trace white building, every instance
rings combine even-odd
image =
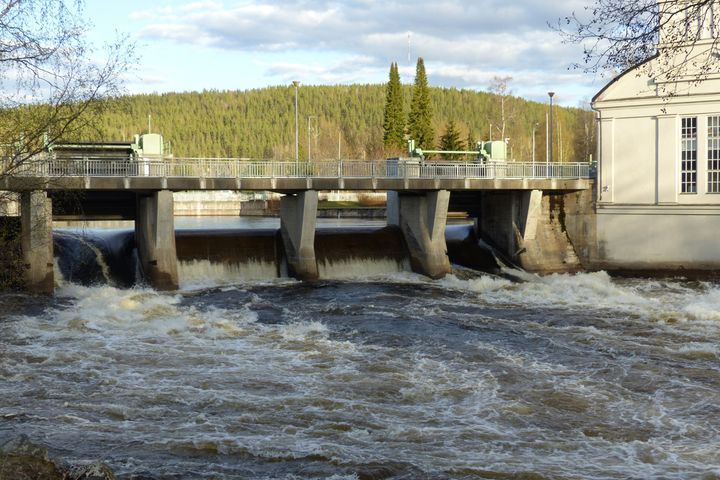
[[[716,1],[700,18],[676,18],[661,33],[658,53],[654,58],[619,75],[601,90],[592,101],[598,117],[597,239],[598,243],[596,267],[611,269],[720,269],[720,56],[716,44],[718,33],[713,26],[720,17]],[[687,39],[687,46],[682,52],[668,49],[671,36],[679,32]],[[702,65],[711,67],[701,82],[695,81]],[[664,3],[676,8],[681,2]]]

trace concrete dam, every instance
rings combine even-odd
[[[178,254],[174,220],[173,191],[271,191],[281,193],[279,240],[287,275],[301,280],[320,279],[318,259],[325,255],[316,237],[318,190],[388,191],[387,222],[401,233],[412,271],[438,279],[451,271],[445,235],[448,211],[466,211],[475,221],[474,235],[489,242],[508,259],[526,269],[539,272],[576,271],[590,254],[592,191],[589,164],[565,163],[558,164],[419,161],[415,159],[373,161],[279,162],[204,161],[179,159],[99,160],[85,157],[58,160],[50,158],[35,162],[4,181],[3,189],[20,192],[23,255],[27,270],[27,285],[32,291],[51,292],[54,286],[52,220],[70,213],[95,217],[106,215],[134,220],[134,240],[143,276],[155,289],[172,290],[178,287]],[[59,201],[71,191],[73,202]]]
[[[177,228],[175,235],[179,286],[183,289],[204,288],[208,285],[241,284],[245,282],[272,281],[290,278],[279,228],[270,226],[206,228]],[[69,282],[89,286],[101,284],[121,288],[129,288],[146,283],[137,254],[134,231],[130,228],[95,229],[75,228],[58,228],[53,233],[55,264],[55,282],[61,284]],[[350,227],[321,224],[317,231],[315,241],[319,280],[344,280],[381,277],[385,275],[412,271],[409,251],[399,228],[394,226],[360,226],[356,224]],[[454,265],[502,275],[503,260],[498,258],[499,254],[475,236],[473,226],[469,224],[448,225],[445,234],[449,260]]]

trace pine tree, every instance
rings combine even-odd
[[[440,149],[447,151],[456,151],[464,149],[464,145],[460,138],[460,133],[455,124],[454,120],[450,120],[447,125],[446,129],[440,140]],[[456,154],[442,154],[443,158],[452,160],[456,159],[460,156]]]
[[[411,139],[415,140],[416,147],[424,149],[432,149],[434,144],[434,132],[432,126],[432,110],[430,102],[430,96],[427,78],[423,58],[418,58],[416,69],[416,74],[412,97],[411,106],[408,122],[408,131]]]
[[[475,150],[477,141],[474,137],[474,133],[473,133],[472,129],[468,129],[468,134],[467,138],[466,145],[467,150]]]
[[[386,97],[383,128],[384,129],[383,140],[386,148],[393,148],[402,149],[404,146],[404,121],[403,102],[399,72],[398,67],[396,63],[392,63],[390,69],[389,80],[386,90]]]

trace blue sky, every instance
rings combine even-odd
[[[591,97],[608,80],[567,68],[582,58],[582,48],[577,45],[563,45],[559,37],[546,24],[574,11],[581,11],[589,0],[550,2],[538,0],[440,0],[429,2],[405,0],[293,1],[231,0],[126,0],[122,1],[86,0],[85,10],[94,25],[88,33],[92,41],[99,43],[113,39],[116,32],[129,35],[136,44],[140,58],[136,70],[127,76],[127,90],[131,93],[140,93],[218,89],[248,89],[285,84],[297,79],[303,84],[386,83],[390,61],[398,62],[403,82],[413,82],[416,57],[424,57],[430,85],[485,90],[495,76],[511,76],[511,94],[546,102],[548,91],[555,91],[558,103],[575,106]]]

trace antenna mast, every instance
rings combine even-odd
[[[408,32],[407,37],[407,61],[409,68],[411,65],[411,32]]]

